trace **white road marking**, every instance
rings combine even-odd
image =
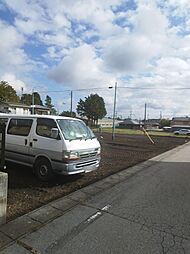
[[[105,206],[100,210],[105,211],[110,210],[108,209],[112,206],[109,204]]]
[[[97,212],[91,216],[87,219],[87,222],[90,222],[94,220],[98,217],[102,215],[102,212],[98,211],[100,212]],[[103,211],[108,211],[111,206],[110,204],[109,204],[105,206],[100,210]]]
[[[101,212],[98,212],[96,213],[90,217],[89,218],[87,221],[87,222],[91,222],[91,221],[96,219],[96,218],[102,214]]]

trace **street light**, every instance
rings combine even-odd
[[[112,132],[112,140],[116,139],[115,138],[115,119],[116,105],[117,90],[117,82],[115,82],[114,91],[114,104],[113,113],[113,117]],[[114,87],[110,86],[109,89],[110,87],[110,89]]]

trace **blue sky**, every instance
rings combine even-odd
[[[147,103],[147,110],[150,117],[159,117],[161,112],[164,117],[180,116],[189,115],[188,106],[189,90],[174,90],[175,87],[188,87],[190,76],[190,5],[189,0],[159,0],[128,0],[53,0],[27,0],[1,0],[0,5],[0,27],[1,31],[0,50],[0,80],[6,80],[21,94],[21,86],[28,94],[34,89],[39,92],[44,100],[46,94],[50,95],[55,106],[59,112],[70,109],[70,95],[68,90],[73,90],[74,96],[74,109],[79,99],[93,93],[97,93],[104,98],[109,117],[112,115],[114,90],[107,87],[118,82],[117,114],[126,117],[130,115],[132,110],[134,118],[143,118],[144,110],[144,104]],[[152,88],[148,90],[142,89],[147,86]],[[126,87],[137,87],[138,89],[130,89]]]

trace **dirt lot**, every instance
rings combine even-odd
[[[140,135],[117,135],[113,143],[111,139],[111,134],[102,134],[103,138],[100,142],[102,146],[102,159],[100,168],[97,171],[89,173],[83,176],[71,176],[67,177],[63,176],[56,177],[51,183],[43,183],[34,177],[30,168],[11,164],[8,163],[6,171],[9,175],[8,205],[8,220],[11,220],[36,208],[50,201],[67,194],[109,175],[148,159],[168,150],[184,143],[188,140],[184,138],[168,137],[153,137],[155,145],[151,144],[147,137]]]

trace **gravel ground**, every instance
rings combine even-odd
[[[11,220],[26,213],[51,201],[72,192],[109,175],[148,159],[184,143],[188,140],[184,138],[168,137],[153,137],[155,144],[150,143],[146,136],[140,135],[116,135],[114,142],[111,139],[111,134],[106,134],[102,133],[103,139],[99,139],[102,146],[102,159],[100,168],[96,171],[83,175],[57,177],[49,183],[43,183],[34,177],[31,169],[23,166],[12,164],[8,164],[6,171],[9,175],[8,204],[7,220]]]

